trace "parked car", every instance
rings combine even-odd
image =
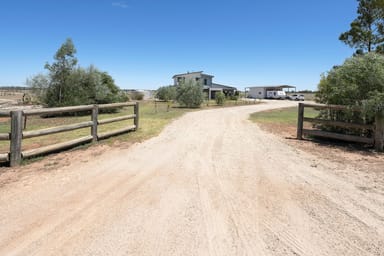
[[[300,101],[304,101],[305,98],[303,94],[292,94],[294,95],[289,95],[288,98],[290,100]]]

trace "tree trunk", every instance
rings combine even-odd
[[[375,142],[375,150],[378,151],[382,152],[384,147],[384,111],[382,111],[377,113],[376,112],[375,121],[375,138],[374,136]]]

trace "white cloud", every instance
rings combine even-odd
[[[112,6],[121,8],[125,8],[124,9],[129,7],[128,3],[124,1],[119,1],[121,2],[114,2],[113,1]]]

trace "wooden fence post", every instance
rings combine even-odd
[[[11,138],[10,145],[10,165],[11,167],[20,165],[22,158],[21,150],[22,140],[23,118],[23,113],[20,109],[19,111],[11,111],[11,131],[10,140]]]
[[[384,145],[384,111],[383,111],[376,113],[375,120],[375,127],[374,142],[375,150],[378,151],[383,151]]]
[[[298,115],[297,132],[297,139],[302,140],[303,128],[304,111],[304,103],[299,103],[298,106]]]
[[[94,105],[92,111],[92,118],[91,118],[93,123],[91,129],[91,134],[93,138],[92,142],[97,142],[98,140],[98,117],[99,109],[98,105]]]
[[[27,127],[27,116],[23,116],[23,129],[24,131]]]
[[[136,132],[139,128],[139,102],[135,102],[137,103],[134,106],[134,112],[135,116],[134,120],[135,130]]]
[[[157,113],[157,100],[155,98],[155,113]]]

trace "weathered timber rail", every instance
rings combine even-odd
[[[10,141],[10,149],[8,153],[0,154],[0,162],[8,162],[10,166],[16,166],[20,164],[23,159],[45,154],[60,151],[78,145],[86,143],[93,142],[116,135],[132,131],[136,131],[139,127],[139,103],[118,103],[98,105],[88,105],[68,107],[27,110],[5,111],[0,111],[0,117],[11,117],[11,128],[9,133],[0,133],[0,141]],[[23,131],[28,116],[61,114],[79,112],[85,111],[91,112],[91,120],[77,123],[42,129],[29,131]],[[90,135],[68,141],[28,150],[22,150],[22,140],[37,137],[81,129],[90,127]],[[121,108],[124,107],[134,107],[133,114],[106,119],[99,120],[99,110]],[[123,121],[132,119],[134,123],[123,128],[99,134],[98,129],[100,125]]]
[[[374,145],[377,151],[383,151],[384,141],[384,124],[383,120],[382,113],[376,114],[375,120],[375,124],[365,124],[345,122],[330,120],[314,118],[305,117],[304,112],[305,108],[325,109],[334,110],[351,110],[357,112],[362,110],[359,108],[351,108],[347,106],[318,104],[299,103],[298,114],[297,139],[303,139],[303,135],[315,136],[348,141],[361,143],[370,144]],[[323,124],[336,127],[347,128],[359,129],[364,130],[370,130],[375,135],[371,138],[362,136],[342,134],[341,133],[331,132],[313,129],[304,129],[304,122],[308,122],[314,124]]]

